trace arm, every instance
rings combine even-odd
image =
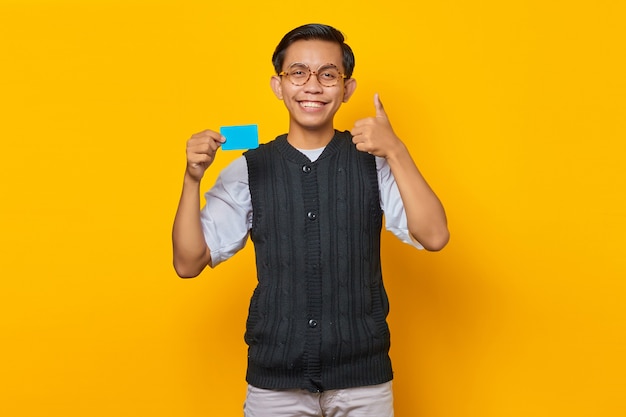
[[[216,151],[225,139],[217,132],[207,130],[192,136],[187,143],[187,166],[184,178],[183,188],[174,222],[172,234],[173,248],[173,261],[176,272],[181,278],[190,278],[199,275],[211,261],[211,254],[204,238],[200,218],[200,184],[204,173],[214,160]]]
[[[449,239],[449,234],[445,212],[441,203],[420,172],[403,142],[395,134],[377,94],[375,96],[376,117],[357,121],[352,131],[353,141],[356,145],[357,149],[386,159],[396,181],[407,217],[407,222],[410,235],[426,249],[432,251],[441,250],[447,243]]]

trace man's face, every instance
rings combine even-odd
[[[287,76],[272,76],[272,88],[277,97],[283,100],[290,114],[290,132],[295,129],[316,130],[325,130],[332,129],[334,116],[342,102],[347,102],[357,85],[353,79],[339,79],[335,85],[330,87],[322,85],[315,74],[311,75],[304,85],[294,85]],[[342,53],[341,48],[337,43],[317,40],[300,40],[289,46],[286,52],[282,70],[287,71],[292,64],[297,63],[306,64],[314,73],[320,68],[329,64],[336,66],[341,73],[345,72],[342,61]]]

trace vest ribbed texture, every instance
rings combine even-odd
[[[382,222],[375,157],[356,150],[349,132],[336,132],[335,136],[314,163],[287,142],[285,135],[246,153],[253,212],[253,224],[250,235],[255,247],[258,283],[251,300],[245,338],[249,347],[247,381],[254,386],[269,389],[287,389],[298,388],[316,391],[380,384],[392,379],[391,363],[388,355],[390,340],[386,317],[388,313],[388,300],[383,286],[380,262],[380,237]]]

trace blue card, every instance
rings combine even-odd
[[[226,126],[220,127],[220,134],[224,136],[227,140],[220,146],[224,150],[244,150],[256,148],[258,147],[258,127],[255,123],[254,125]]]

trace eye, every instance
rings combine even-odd
[[[339,70],[333,65],[330,65],[320,68],[319,73],[319,79],[328,82],[333,82],[337,80],[340,76]]]
[[[334,71],[325,71],[321,73],[320,72],[320,77],[325,80],[330,81],[332,81],[338,78],[338,73]]]
[[[289,69],[288,73],[291,78],[296,79],[304,79],[308,77],[309,73],[308,69],[305,66],[301,65],[294,65]]]

